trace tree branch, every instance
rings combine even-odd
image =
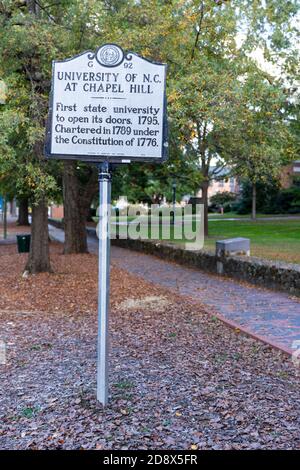
[[[202,28],[202,24],[204,16],[204,4],[202,0],[201,5],[200,12],[200,16],[197,33],[196,36],[194,45],[192,51],[191,56],[191,60],[193,60],[195,55],[195,52],[199,39]]]

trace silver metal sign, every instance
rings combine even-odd
[[[92,162],[107,161],[114,163],[127,163],[131,161],[143,161],[160,162],[167,157],[168,144],[167,139],[166,91],[166,65],[150,61],[131,52],[126,53],[116,44],[104,44],[96,52],[88,51],[67,60],[53,62],[51,93],[45,152],[48,158],[73,159]]]

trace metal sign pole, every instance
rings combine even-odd
[[[110,280],[110,215],[111,193],[111,175],[108,162],[103,162],[99,167],[99,223],[98,228],[99,248],[99,252],[98,305],[98,332],[97,355],[97,400],[104,406],[108,403],[108,398],[108,333],[109,296]]]

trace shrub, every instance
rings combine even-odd
[[[223,192],[218,192],[210,198],[209,205],[209,209],[212,213],[213,212],[219,211],[222,206],[223,208],[224,212],[228,212],[232,210],[232,207],[238,196],[234,193],[226,191]]]
[[[300,213],[300,186],[293,186],[287,189],[280,189],[278,181],[271,180],[264,184],[262,183],[257,183],[257,211],[262,213],[273,214],[285,213],[290,214],[295,214]],[[239,214],[248,214],[251,212],[252,198],[252,185],[248,182],[243,182],[242,188],[242,192],[240,200],[232,206],[232,210],[236,211]]]
[[[293,186],[293,187],[286,189],[281,190],[277,198],[277,207],[280,208],[280,211],[292,214],[299,213],[300,211],[300,187],[297,186]]]

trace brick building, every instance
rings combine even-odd
[[[211,179],[208,190],[208,202],[211,197],[217,193],[222,192],[229,192],[239,194],[241,188],[237,177],[230,175],[230,168],[225,167],[217,173],[215,177]],[[197,197],[201,197],[201,188],[197,194]],[[215,171],[215,167],[211,167],[211,172]]]

